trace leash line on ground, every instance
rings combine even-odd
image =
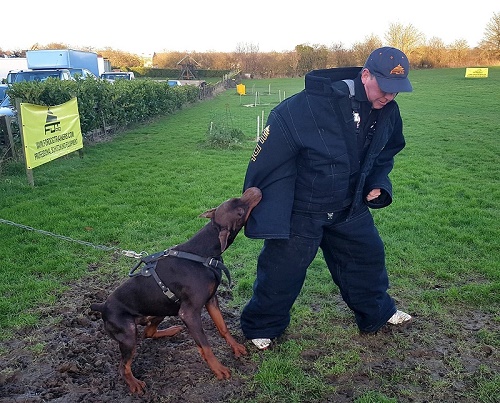
[[[92,247],[99,250],[110,251],[118,252],[124,256],[139,259],[148,254],[144,251],[138,253],[134,251],[130,250],[120,250],[119,248],[106,246],[107,245],[97,245],[90,242],[79,240],[66,236],[58,234],[48,231],[39,229],[29,226],[0,218],[0,223],[6,224],[27,230],[54,237],[67,241],[74,242],[83,245]]]

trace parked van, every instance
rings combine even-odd
[[[68,69],[51,69],[43,70],[22,70],[17,72],[13,82],[15,83],[27,81],[43,82],[49,78],[54,78],[62,80],[72,80],[72,77]]]
[[[43,82],[49,78],[53,78],[63,80],[74,80],[71,75],[69,69],[48,69],[44,70],[40,69],[41,70],[21,70],[16,72],[12,83],[26,82],[24,81]],[[17,111],[15,110],[15,106],[11,104],[8,94],[3,100],[0,105],[0,116],[17,116]]]
[[[130,80],[135,79],[134,73],[132,72],[104,72],[106,73],[102,73],[100,77],[109,81],[122,80]]]

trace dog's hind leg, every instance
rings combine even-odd
[[[121,358],[119,366],[119,372],[120,374],[127,384],[131,393],[136,393],[141,394],[146,386],[146,383],[138,379],[133,375],[131,367],[134,356],[135,355],[137,339],[137,328],[134,320],[132,318],[121,323],[118,327],[108,322],[106,327],[109,334],[119,343],[119,347],[121,354]]]
[[[172,326],[166,329],[157,330],[160,323],[163,321],[164,317],[150,317],[146,326],[144,330],[144,338],[153,338],[169,337],[173,336],[177,334],[184,329],[182,326]]]

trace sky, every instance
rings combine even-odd
[[[15,18],[2,18],[1,50],[28,50],[37,43],[43,46],[52,43],[61,43],[75,49],[90,47],[94,50],[110,48],[140,55],[150,55],[156,52],[174,51],[185,52],[233,52],[240,46],[251,45],[261,52],[290,51],[300,44],[331,46],[338,43],[349,49],[355,42],[363,42],[373,34],[383,41],[390,24],[412,25],[428,39],[438,37],[447,45],[459,40],[466,40],[470,47],[475,47],[483,39],[486,26],[495,13],[500,13],[500,2],[496,0],[462,2],[445,0],[417,0],[412,2],[388,0],[375,1],[356,0],[348,2],[316,0],[311,3],[304,1],[294,5],[289,1],[267,0],[230,1],[226,0],[172,2],[168,1],[149,1],[143,4],[126,2],[87,0],[64,7],[60,4],[56,7],[44,7],[40,0],[22,0],[24,13]],[[337,5],[350,4],[349,8]]]

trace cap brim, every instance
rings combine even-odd
[[[413,88],[408,78],[407,77],[401,78],[387,78],[376,76],[377,83],[382,91],[388,93],[412,92]]]

